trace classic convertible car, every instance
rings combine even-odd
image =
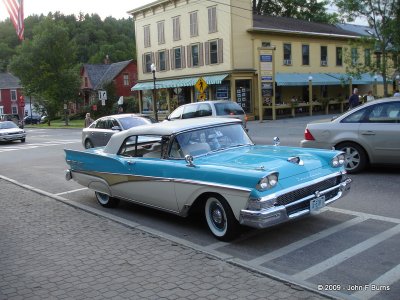
[[[239,224],[259,228],[263,228],[278,224],[315,212],[345,195],[350,190],[351,182],[343,166],[345,159],[341,151],[283,147],[276,141],[274,146],[262,146],[254,144],[242,126],[241,120],[214,118],[180,120],[140,126],[113,135],[106,146],[79,151],[65,149],[66,160],[70,167],[66,173],[66,180],[72,179],[93,190],[99,203],[105,207],[115,207],[121,199],[167,211],[184,217],[200,208],[203,212],[210,231],[218,239],[226,241],[231,240],[238,232]]]

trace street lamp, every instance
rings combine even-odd
[[[151,71],[153,75],[153,105],[154,117],[157,122],[158,122],[158,118],[156,102],[156,78],[155,74],[156,70],[156,67],[154,63],[152,63],[151,66]]]

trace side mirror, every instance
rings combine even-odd
[[[185,156],[185,161],[187,162],[187,166],[190,167],[195,167],[195,165],[193,163],[193,156],[192,156],[188,154],[186,155]]]

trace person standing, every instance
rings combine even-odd
[[[84,122],[85,120],[85,127],[89,127],[90,125],[94,120],[90,117],[90,113],[86,113],[86,116]]]
[[[353,93],[349,98],[349,109],[351,109],[359,105],[359,101],[358,88],[354,88]]]
[[[368,91],[367,97],[366,98],[367,102],[375,100],[374,96],[372,95],[372,91]]]

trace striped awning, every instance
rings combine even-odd
[[[337,78],[330,75],[326,73],[277,73],[275,79],[278,86],[304,86],[309,84],[310,77],[313,86],[324,85],[340,85],[341,83]]]
[[[156,80],[155,85],[155,89],[171,88],[191,86],[194,86],[200,77],[192,77],[188,78],[177,79],[165,80]],[[219,75],[215,75],[203,76],[203,78],[207,84],[211,85],[220,84],[229,74],[221,74]],[[151,82],[146,82],[138,83],[130,89],[133,91],[144,90],[150,90],[154,89],[154,81],[149,81]]]

